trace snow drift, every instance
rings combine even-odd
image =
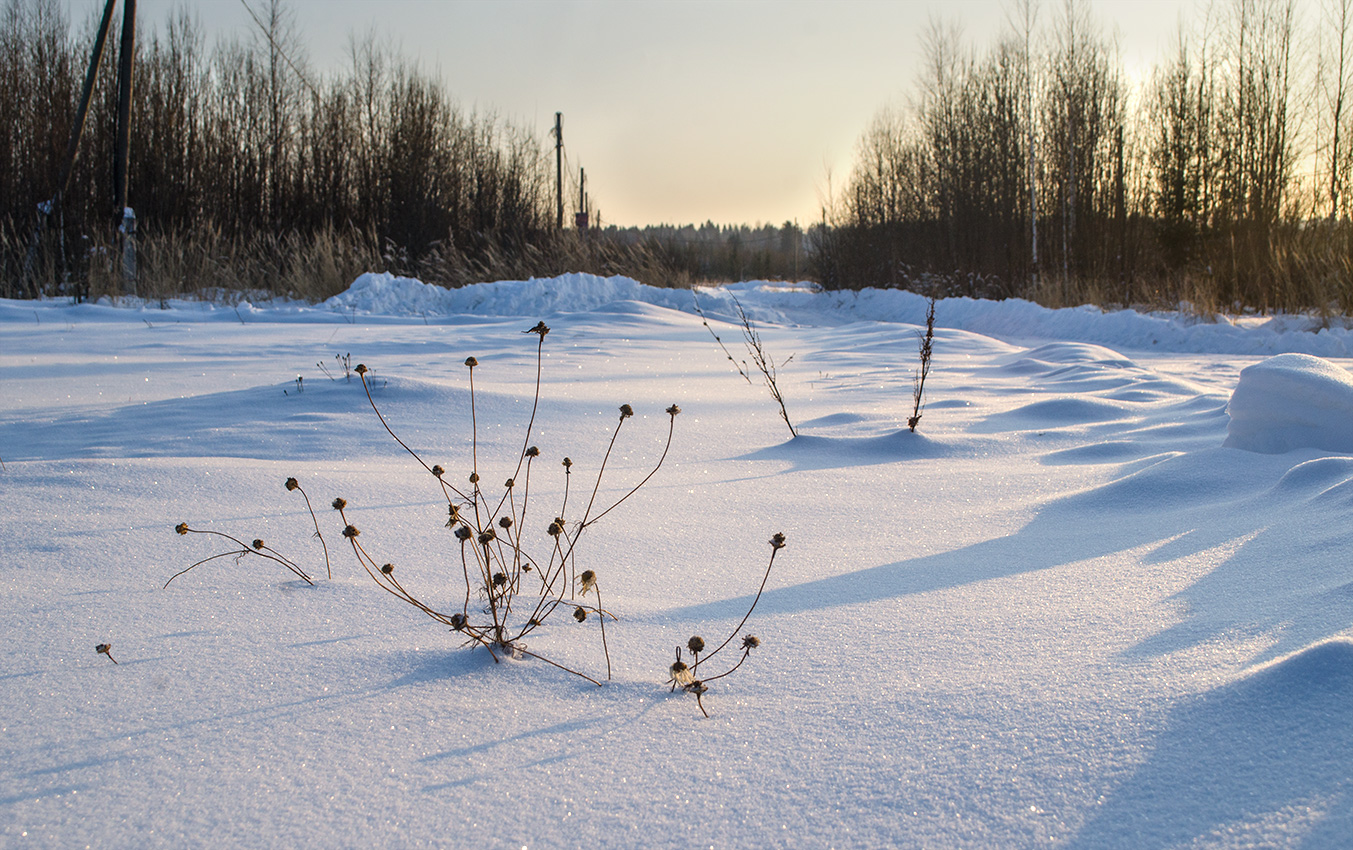
[[[1245,368],[1228,405],[1230,420],[1225,446],[1256,452],[1277,454],[1307,447],[1342,453],[1353,452],[1353,373],[1326,360],[1305,354],[1281,354]]]

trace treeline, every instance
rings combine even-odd
[[[139,219],[139,281],[143,295],[216,288],[321,297],[341,289],[363,270],[387,269],[452,284],[498,276],[539,274],[580,262],[634,261],[633,251],[616,256],[555,229],[553,152],[529,131],[485,113],[467,112],[456,105],[440,82],[383,49],[373,38],[352,41],[347,69],[325,77],[308,70],[298,27],[281,0],[271,0],[252,39],[219,42],[209,49],[195,19],[184,9],[136,41],[129,200]],[[115,240],[112,183],[118,38],[110,36],[70,186],[43,230],[34,264],[29,249],[40,205],[54,197],[97,24],[93,18],[74,32],[56,0],[6,0],[0,15],[0,217],[0,275],[7,295],[121,289],[109,258]]]
[[[810,241],[796,222],[788,221],[778,227],[771,224],[743,225],[719,225],[709,221],[701,225],[652,225],[641,227],[606,227],[600,237],[616,246],[660,256],[666,266],[691,281],[802,280],[810,273],[810,258],[806,252]]]
[[[268,0],[252,36],[210,45],[188,10],[138,35],[134,69],[130,204],[139,216],[137,289],[142,296],[245,291],[323,299],[365,271],[386,270],[449,285],[577,271],[628,275],[656,286],[755,278],[816,280],[829,287],[902,286],[987,297],[1025,296],[1048,304],[1168,304],[1190,301],[1199,309],[1353,309],[1353,147],[1347,135],[1353,88],[1353,0],[1214,0],[1180,35],[1147,79],[1131,81],[1085,0],[1012,0],[1006,34],[982,52],[970,49],[954,29],[933,25],[924,41],[926,68],[909,106],[883,110],[861,137],[853,173],[807,233],[797,225],[558,228],[552,139],[492,115],[461,109],[440,82],[368,38],[352,40],[345,68],[323,75],[309,69],[297,25],[282,0]],[[54,198],[98,21],[71,26],[59,0],[0,0],[0,296],[122,292],[112,189],[118,39],[110,37],[69,187],[40,230],[38,208]]]
[[[129,202],[138,215],[136,292],[151,298],[190,292],[212,296],[256,292],[319,299],[341,291],[362,271],[386,270],[448,285],[579,271],[628,275],[654,285],[682,286],[704,280],[801,277],[807,270],[803,232],[795,225],[559,229],[552,141],[485,113],[462,111],[438,81],[384,49],[372,37],[351,42],[345,69],[323,77],[308,69],[298,27],[282,0],[270,0],[251,39],[221,41],[209,48],[193,15],[183,9],[136,40]],[[118,38],[109,37],[70,186],[40,230],[38,208],[55,194],[98,21],[94,18],[73,30],[57,0],[4,0],[0,23],[0,254],[0,295],[66,294],[76,298],[123,290],[112,196]]]
[[[911,106],[882,111],[860,140],[854,170],[825,213],[830,225],[815,257],[817,277],[828,286],[890,285],[936,287],[958,294],[1031,297],[1045,303],[1156,304],[1188,300],[1202,309],[1353,309],[1353,229],[1349,223],[1353,161],[1347,132],[1353,83],[1353,0],[1322,0],[1299,8],[1295,0],[1227,0],[1207,5],[1204,18],[1179,32],[1175,48],[1142,83],[1131,84],[1110,41],[1094,23],[1086,0],[1067,0],[1043,11],[1031,0],[1011,5],[1008,33],[981,55],[968,49],[954,30],[935,24],[924,39],[926,70]]]

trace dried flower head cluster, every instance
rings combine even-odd
[[[534,555],[527,547],[542,539],[529,533],[532,502],[530,488],[534,461],[542,457],[542,450],[530,442],[539,403],[544,340],[550,329],[541,321],[524,333],[537,336],[537,380],[531,415],[512,474],[504,480],[502,495],[491,497],[482,489],[474,372],[480,361],[471,355],[463,363],[470,370],[469,407],[471,425],[469,489],[461,489],[450,482],[443,464],[429,465],[394,432],[373,397],[364,377],[362,382],[372,408],[391,437],[436,479],[448,506],[444,526],[452,530],[460,548],[464,592],[459,611],[444,615],[418,599],[401,583],[394,582],[392,566],[376,567],[358,538],[359,530],[347,523],[343,532],[361,565],[385,589],[499,657],[538,656],[526,650],[525,638],[546,623],[552,613],[567,601],[577,623],[596,620],[610,676],[605,620],[615,617],[602,607],[600,585],[595,569],[578,570],[578,542],[594,524],[645,484],[663,463],[674,431],[670,425],[663,454],[646,477],[607,507],[597,503],[602,478],[623,423],[636,415],[631,404],[620,405],[620,417],[596,473],[596,481],[582,512],[569,518],[569,482],[576,465],[571,456],[560,459],[565,473],[564,499],[555,517],[543,527],[543,552]],[[347,502],[336,498],[332,506],[344,516]],[[672,420],[680,409],[673,405],[666,409]],[[595,605],[580,599],[595,596]]]
[[[389,435],[431,475],[447,504],[445,528],[451,530],[460,552],[459,578],[464,582],[458,611],[444,613],[421,601],[411,589],[419,571],[401,569],[398,579],[394,564],[373,559],[358,527],[348,518],[349,501],[339,496],[329,504],[339,516],[341,533],[359,564],[379,586],[492,654],[493,658],[542,657],[527,650],[525,638],[550,621],[551,614],[562,607],[579,623],[596,622],[609,679],[612,671],[605,622],[615,616],[603,607],[599,577],[595,569],[578,569],[579,543],[594,524],[639,490],[659,470],[671,446],[674,424],[669,423],[666,444],[650,472],[607,506],[600,499],[602,479],[623,424],[636,416],[631,404],[619,405],[620,418],[611,433],[586,502],[570,501],[570,480],[579,467],[570,456],[560,456],[565,480],[562,502],[542,524],[531,491],[533,465],[544,453],[530,442],[540,400],[544,340],[551,330],[543,321],[523,332],[537,337],[535,395],[514,470],[505,478],[501,494],[490,496],[483,488],[474,376],[480,361],[471,355],[463,361],[469,371],[470,467],[461,479],[442,464],[429,464],[393,430],[373,397],[366,364],[359,364],[351,371],[359,377],[372,409]],[[279,563],[310,582],[300,568],[258,538],[247,544],[219,532],[199,532],[182,522],[175,529],[178,534],[213,534],[237,544],[237,548],[206,558],[188,569],[219,557],[253,555]],[[285,490],[306,493],[295,477],[285,480]],[[672,421],[680,409],[674,404],[666,409]],[[318,540],[325,542],[312,508]],[[568,670],[596,684],[598,680],[574,670]],[[470,487],[457,486],[453,480],[468,480]]]
[[[415,594],[420,578],[419,564],[396,571],[394,563],[377,561],[369,552],[361,530],[348,518],[349,500],[338,496],[329,504],[338,515],[342,535],[358,563],[380,587],[461,636],[471,645],[485,648],[495,659],[535,657],[599,685],[599,680],[528,650],[526,638],[552,621],[550,616],[560,608],[587,632],[596,628],[610,679],[611,665],[606,622],[616,617],[604,607],[598,570],[579,568],[579,543],[594,525],[641,489],[661,468],[671,446],[679,405],[667,406],[668,430],[662,452],[647,474],[607,502],[601,485],[621,431],[637,414],[632,404],[622,404],[599,464],[588,474],[590,491],[570,498],[573,474],[588,467],[557,454],[565,476],[561,502],[541,520],[540,497],[531,495],[532,474],[544,452],[531,442],[540,398],[543,345],[550,329],[542,322],[523,332],[537,337],[535,394],[520,449],[498,495],[484,491],[474,373],[480,362],[473,355],[463,361],[469,372],[469,470],[448,476],[449,465],[429,464],[394,431],[373,396],[365,364],[354,367],[372,409],[390,437],[427,471],[445,500],[447,512],[442,526],[452,532],[461,563],[452,570],[464,588],[455,610],[444,612],[424,602]],[[709,682],[730,674],[743,662],[716,676],[701,676],[696,672],[734,637],[707,653],[704,639],[696,635],[685,643],[692,663],[682,661],[680,648],[670,671],[672,682],[699,698],[707,692]],[[188,569],[219,557],[252,555],[280,563],[308,582],[300,568],[257,538],[248,545],[220,532],[198,531],[181,522],[174,530],[179,534],[212,534],[237,544],[237,548],[204,559]],[[297,478],[288,477],[284,485],[287,492],[299,491],[311,503]],[[743,661],[759,641],[749,634],[742,639]],[[772,539],[772,557],[784,544],[783,534]],[[316,536],[324,543],[312,508]],[[469,488],[452,482],[469,480]]]
[[[719,674],[702,676],[698,674],[699,668],[706,663],[732,642],[750,617],[765,588],[777,554],[786,544],[785,534],[777,533],[770,540],[771,554],[763,579],[746,615],[729,636],[713,651],[706,653],[706,641],[699,635],[690,637],[685,648],[692,654],[692,661],[688,666],[682,658],[682,650],[679,646],[676,651],[676,660],[669,668],[669,679],[673,691],[678,687],[696,696],[698,705],[705,716],[709,716],[703,704],[703,697],[708,691],[710,682],[727,677],[740,668],[754,649],[761,645],[759,638],[751,634],[745,634],[740,645],[742,655],[731,668]]]

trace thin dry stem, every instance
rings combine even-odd
[[[757,593],[748,611],[727,639],[716,648],[697,661],[692,666],[692,672],[700,664],[707,662],[726,646],[735,638],[752,614],[767,583],[776,555],[783,544],[777,545],[772,542],[772,553],[769,560],[768,565]]]
[[[329,553],[327,548],[327,544],[324,539],[319,527],[316,515],[307,494],[298,482],[296,489],[300,491],[305,500],[315,528],[315,536],[320,540],[324,554],[326,566],[326,573],[328,578],[332,580],[332,573]]]
[[[184,535],[188,533],[218,536],[228,540],[240,547],[239,549],[217,554],[203,559],[176,573],[167,580],[162,589],[167,587],[176,578],[203,564],[223,557],[234,556],[238,559],[251,554],[280,564],[309,584],[313,586],[314,582],[301,568],[284,556],[268,547],[263,547],[266,551],[250,547],[242,541],[228,534],[219,531],[191,529],[182,523],[179,527]]]

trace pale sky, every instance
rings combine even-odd
[[[589,193],[606,223],[633,225],[664,223],[810,223],[818,219],[829,171],[838,187],[849,173],[856,141],[881,107],[904,103],[914,86],[921,58],[920,39],[930,17],[961,23],[969,44],[982,51],[1005,25],[1007,4],[998,0],[835,0],[826,3],[803,0],[682,0],[288,0],[308,43],[308,61],[321,74],[342,64],[350,35],[376,31],[403,54],[440,76],[460,105],[494,111],[547,137],[556,110],[564,114],[564,142],[571,165],[586,167]],[[1092,0],[1091,7],[1107,36],[1117,32],[1128,70],[1155,63],[1172,40],[1181,13],[1191,22],[1196,0]],[[217,36],[249,38],[253,23],[240,0],[199,0],[193,4],[211,44]],[[143,27],[163,26],[169,12],[184,0],[137,0]],[[65,0],[77,23],[102,10],[102,0]],[[1060,1],[1044,0],[1039,20],[1049,20]],[[264,0],[246,0],[260,12]]]

